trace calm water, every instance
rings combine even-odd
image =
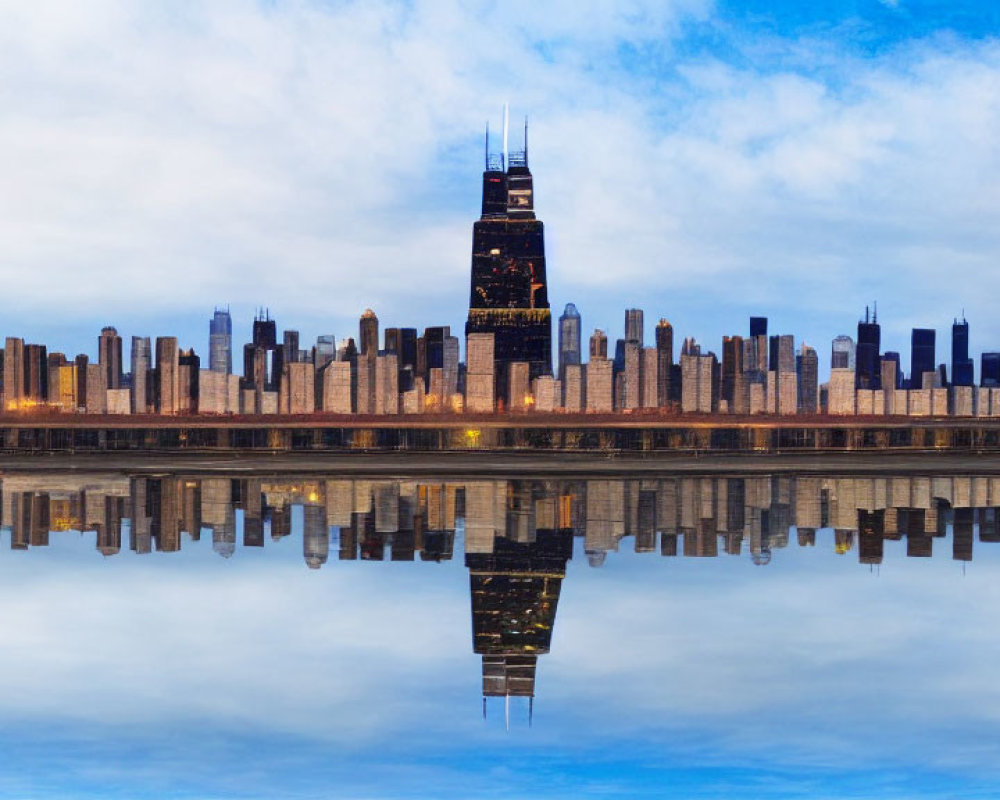
[[[1000,793],[1000,627],[1000,479],[986,476],[870,478],[797,476],[705,477],[634,481],[354,480],[346,476],[199,477],[6,473],[2,480],[2,548],[0,552],[1,796],[22,797],[701,797],[992,797]]]

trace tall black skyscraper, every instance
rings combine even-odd
[[[923,374],[935,371],[935,344],[936,332],[932,329],[924,329],[914,328],[911,334],[911,363],[910,384],[911,388],[918,389],[922,388]]]
[[[470,307],[465,333],[493,333],[497,373],[496,388],[499,396],[503,394],[507,385],[507,367],[512,362],[522,361],[530,363],[530,377],[551,374],[551,322],[546,282],[543,223],[535,218],[533,203],[533,181],[528,166],[527,126],[525,125],[524,151],[492,155],[489,151],[489,135],[487,131],[481,219],[474,224],[472,256]]]
[[[856,389],[881,389],[880,361],[880,327],[877,322],[877,309],[870,321],[867,307],[864,321],[859,321],[856,350],[855,373]]]
[[[955,319],[952,328],[952,361],[951,368],[953,386],[972,386],[974,381],[974,369],[973,362],[969,357],[969,326],[963,315],[962,323]]]

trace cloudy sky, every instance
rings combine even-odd
[[[464,324],[473,220],[478,216],[483,129],[508,101],[515,121],[529,114],[537,212],[546,225],[551,300],[557,313],[569,300],[579,305],[587,332],[598,326],[619,336],[625,307],[645,308],[648,336],[660,315],[716,351],[723,334],[745,332],[749,314],[768,315],[773,333],[794,333],[826,354],[832,336],[853,331],[866,304],[877,300],[885,348],[908,352],[908,331],[915,325],[938,328],[941,359],[952,318],[966,310],[974,350],[1000,349],[1000,325],[990,299],[1000,291],[1000,40],[1000,14],[993,3],[898,0],[800,3],[684,0],[571,2],[289,2],[93,2],[5,3],[0,10],[0,268],[4,335],[19,335],[70,352],[94,352],[99,327],[113,322],[125,336],[179,333],[183,344],[204,351],[212,306],[231,304],[238,341],[247,336],[254,308],[267,305],[281,327],[298,328],[307,342],[322,333],[354,335],[360,312],[371,305],[385,325]]]

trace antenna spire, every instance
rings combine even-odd
[[[485,144],[484,170],[489,171],[489,123],[488,119],[486,123]]]
[[[508,158],[508,135],[509,127],[508,104],[504,102],[503,111],[503,149],[502,153],[503,165],[504,170],[506,171]]]
[[[528,168],[528,117],[526,114],[524,122],[524,153],[525,167]],[[964,310],[963,315],[964,317]]]
[[[505,695],[505,726],[507,733],[510,729],[510,697],[509,693]]]
[[[873,323],[877,323],[877,300],[876,300],[874,301],[873,302],[874,312],[873,319]]]

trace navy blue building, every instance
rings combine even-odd
[[[922,388],[922,382],[924,373],[935,371],[935,348],[936,332],[932,329],[913,328],[911,335],[911,361],[910,384],[911,388],[918,389]]]
[[[974,382],[974,363],[969,357],[969,327],[967,321],[963,318],[962,322],[954,320],[952,328],[952,357],[951,368],[953,386],[972,386]]]
[[[881,389],[880,342],[880,327],[877,322],[877,312],[870,321],[867,307],[864,321],[859,321],[857,337],[855,369],[855,384],[857,389]]]

